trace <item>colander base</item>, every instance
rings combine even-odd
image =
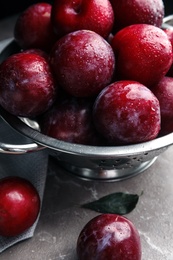
[[[123,168],[119,169],[119,168],[106,169],[99,167],[95,169],[83,168],[81,168],[69,163],[59,162],[60,165],[71,174],[72,174],[76,177],[84,180],[93,181],[99,181],[110,182],[121,181],[126,179],[131,178],[143,172],[151,166],[156,160],[158,156],[157,156],[150,160],[128,168]]]

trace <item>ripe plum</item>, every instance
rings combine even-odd
[[[152,91],[159,101],[160,105],[161,117],[161,130],[159,134],[161,135],[165,135],[170,133],[173,132],[173,78],[171,77],[164,77],[159,83],[152,88]]]
[[[77,242],[77,253],[79,260],[137,260],[141,260],[141,245],[139,233],[133,223],[128,219],[126,217],[115,214],[101,214],[90,220],[84,227],[80,233]]]
[[[32,184],[32,183],[27,180],[20,177],[14,176],[9,176],[0,180],[0,235],[10,237],[14,236],[19,235],[32,226],[36,220],[39,213],[40,207],[40,198],[38,193],[36,189]]]
[[[123,0],[110,0],[111,3],[114,11],[115,20],[114,23],[114,29],[113,27],[114,32],[116,32],[121,29],[127,26],[134,24],[150,24],[159,27],[161,27],[163,21],[164,13],[164,4],[162,0],[129,0],[131,1]]]
[[[78,97],[88,97],[96,95],[107,85],[110,83],[113,77],[115,66],[115,60],[114,53],[110,44],[99,35],[93,31],[83,30],[79,30],[66,35],[56,42],[50,54],[50,63],[53,69],[57,81],[65,91],[73,96]]]
[[[39,120],[40,127],[42,133],[57,139],[68,142],[73,143],[89,145],[100,145],[102,142],[93,124],[92,117],[92,111],[93,101],[87,99],[71,97],[66,97],[56,101],[54,106],[45,113]]]
[[[98,132],[104,136],[111,145],[122,145],[138,143],[148,141],[156,138],[159,132],[160,128],[160,108],[158,99],[155,96],[147,87],[135,81],[125,81],[118,81],[111,84],[102,90],[96,99],[93,110],[93,116],[95,125]]]
[[[52,72],[47,59],[40,55],[34,53],[20,52],[22,53],[17,53],[10,56],[3,61],[0,66],[0,103],[2,107],[12,114],[17,116],[34,117],[46,111],[53,103],[56,97],[57,91],[57,86],[54,79]]]
[[[116,61],[117,78],[121,80],[124,79],[130,80],[135,80],[143,84],[148,87],[150,87],[158,83],[166,74],[170,68],[172,61],[173,57],[172,50],[172,46],[165,32],[161,29],[152,25],[144,24],[134,24],[126,27],[119,31],[112,39],[111,44],[115,53]]]
[[[51,20],[55,31],[58,36],[61,37],[71,32],[84,29],[87,30],[91,30],[97,33],[103,37],[103,38],[107,38],[112,29],[114,21],[114,14],[112,6],[109,0],[77,0],[73,1],[69,0],[54,0],[52,8]]]
[[[50,51],[57,38],[53,30],[53,27],[51,23],[51,15],[52,5],[48,3],[38,3],[31,5],[20,14],[15,24],[14,31],[14,37],[17,42],[21,48],[25,49],[32,48],[39,48],[45,51]]]

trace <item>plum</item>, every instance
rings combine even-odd
[[[114,14],[112,6],[109,0],[77,0],[73,1],[69,0],[54,0],[52,8],[51,18],[54,29],[57,35],[61,37],[66,34],[71,32],[83,29],[91,30],[97,33],[103,37],[107,38],[112,29],[114,21]]]
[[[47,59],[42,56],[35,53],[20,52],[12,55],[8,57],[1,63],[0,68],[0,105],[9,112],[14,115],[19,116],[31,117],[35,117],[44,112],[53,104],[57,95],[58,86],[55,82],[52,72]]]
[[[76,250],[77,250],[78,259],[81,260],[137,260],[141,260],[141,245],[139,233],[133,223],[128,219],[126,217],[115,214],[106,214],[106,213],[97,216],[90,220],[84,227],[80,233],[78,237]]]
[[[124,28],[115,34],[111,42],[111,45],[115,53],[116,61],[116,74],[119,80],[123,80],[121,79],[135,80],[143,84],[148,87],[150,87],[158,83],[166,74],[170,68],[172,63],[173,56],[172,51],[172,47],[171,43],[166,34],[163,30],[155,26],[146,24],[134,24],[136,25],[131,25]]]
[[[50,56],[50,63],[54,72],[55,77],[57,81],[66,92],[73,96],[78,97],[87,97],[96,96],[104,87],[110,83],[113,77],[115,68],[115,57],[112,48],[108,42],[95,32],[87,30],[80,30],[68,34],[63,37],[57,41],[51,51]]]
[[[156,85],[152,88],[152,91],[159,101],[160,105],[161,117],[161,129],[159,134],[161,135],[165,135],[170,133],[173,132],[173,79],[172,77],[168,77],[166,76]]]
[[[157,137],[160,129],[160,107],[159,102],[155,95],[152,92],[152,91],[145,86],[135,81],[121,80],[123,81],[118,81],[111,84],[102,90],[96,99],[94,104],[93,113],[93,118],[95,126],[98,132],[112,145],[125,145],[130,144],[139,143],[151,140]]]
[[[161,27],[163,21],[164,13],[164,4],[162,0],[133,0],[129,1],[125,0],[110,0],[111,3],[114,11],[115,20],[114,23],[114,27],[113,29],[114,33],[123,28],[130,25],[135,24],[150,24],[159,27]]]
[[[92,112],[93,100],[90,100],[81,98],[77,98],[69,96],[66,96],[60,99],[60,97],[51,109],[50,109],[43,115],[39,118],[39,122],[40,128],[42,133],[57,139],[68,142],[89,145],[99,145],[102,143],[102,139],[99,136],[93,124],[92,117]]]
[[[14,236],[19,235],[32,226],[36,220],[38,216],[40,209],[40,198],[38,193],[36,189],[31,182],[23,178],[15,176],[8,176],[0,180],[0,235],[3,236],[10,237]]]
[[[168,38],[170,41],[173,49],[173,26],[172,28],[168,27],[170,28],[164,29],[164,31],[168,37]],[[166,75],[166,76],[173,77],[173,62],[172,64]]]
[[[15,24],[14,31],[14,37],[19,46],[24,49],[33,48],[39,48],[45,51],[49,52],[55,42],[57,38],[53,30],[53,27],[51,21],[51,15],[52,5],[48,3],[37,3],[32,5],[31,5],[26,9],[19,15]]]

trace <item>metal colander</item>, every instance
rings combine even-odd
[[[110,147],[89,146],[69,143],[46,136],[39,132],[39,127],[37,123],[26,118],[22,119],[14,116],[10,114],[1,107],[0,108],[0,113],[2,118],[14,129],[31,140],[31,143],[23,144],[12,144],[0,143],[0,152],[4,153],[19,154],[37,151],[41,149],[47,149],[48,153],[53,156],[58,160],[59,164],[74,175],[80,178],[88,180],[111,181],[119,181],[136,175],[142,172],[153,164],[157,157],[173,144],[173,133],[155,139],[151,141],[133,145]],[[17,46],[13,40],[0,54],[0,62],[2,62],[6,57],[19,50]],[[173,25],[173,15],[164,18],[164,22],[163,27],[165,28]]]

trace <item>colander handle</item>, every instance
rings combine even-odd
[[[36,143],[23,144],[17,145],[13,144],[9,144],[0,142],[0,153],[13,154],[23,154],[31,152],[34,152],[45,149],[46,148]]]

